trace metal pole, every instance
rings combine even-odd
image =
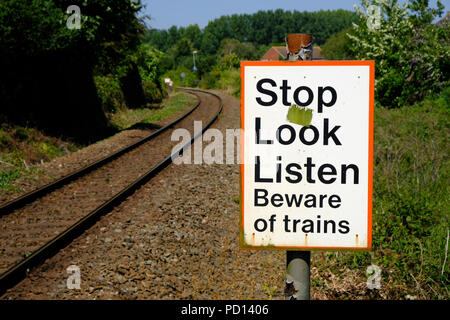
[[[193,64],[194,62],[193,70],[196,71],[197,70],[195,62],[195,55],[197,52],[198,51],[193,51]]]
[[[286,253],[286,266],[287,264],[285,294],[288,300],[310,300],[310,251],[300,251],[288,250]]]
[[[288,250],[286,253],[286,278],[285,295],[288,300],[310,300],[310,251]],[[312,60],[312,42],[313,38],[311,34],[289,34],[286,38],[286,44],[289,61],[308,60]]]

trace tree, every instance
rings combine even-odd
[[[331,36],[325,43],[321,48],[321,52],[325,58],[332,60],[351,60],[355,58],[351,52],[351,41],[347,34],[351,32],[353,28],[347,28]]]
[[[136,15],[140,8],[139,1],[128,0],[124,1],[108,0],[84,0],[78,2],[81,9],[81,29],[67,29],[66,22],[69,16],[65,11],[74,1],[66,0],[2,0],[0,7],[0,83],[0,112],[11,121],[35,125],[55,134],[62,134],[87,140],[94,139],[100,135],[108,134],[107,121],[101,108],[93,78],[94,73],[106,73],[118,66],[125,57],[136,49],[144,29]]]
[[[241,60],[253,60],[257,58],[257,54],[255,46],[251,43],[247,42],[243,43],[236,39],[223,39],[217,54],[221,57],[227,55],[234,54]]]
[[[371,1],[361,0],[362,8],[356,8],[361,22],[354,26],[354,34],[348,34],[352,42],[351,50],[357,59],[376,61],[376,98],[381,105],[395,107],[413,103],[419,101],[432,92],[439,92],[443,86],[448,85],[448,76],[450,53],[449,22],[439,26],[427,24],[431,17],[425,17],[434,11],[413,5],[419,1],[412,1],[412,7],[407,4],[400,6],[396,0],[375,0]],[[372,12],[380,12],[376,16],[369,14]],[[375,10],[369,6],[375,6]]]

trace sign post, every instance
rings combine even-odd
[[[288,300],[310,300],[310,265],[311,251],[292,250],[287,250],[286,255],[286,272],[285,295]],[[312,46],[313,38],[311,34],[289,34],[286,38],[286,44],[289,61],[312,60]]]
[[[374,61],[311,61],[311,35],[288,35],[289,60],[306,58],[306,61],[283,62],[251,61],[241,63],[242,96],[241,101],[241,125],[243,132],[241,143],[241,241],[241,247],[248,249],[276,249],[287,250],[287,273],[285,293],[289,299],[310,299],[310,250],[338,250],[343,249],[366,250],[371,248],[373,121],[374,77]],[[291,47],[291,38],[298,44],[296,49]]]

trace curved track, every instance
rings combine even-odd
[[[200,90],[184,89],[200,97],[200,102],[193,109],[178,119],[141,140],[115,153],[73,173],[7,204],[0,208],[0,273],[0,295],[25,277],[28,271],[64,247],[94,223],[101,216],[109,211],[167,166],[178,156],[215,121],[222,110],[221,98],[214,94]],[[193,120],[202,120],[205,124],[200,132],[184,145],[172,152],[175,143],[170,140],[172,130],[168,129],[185,128],[193,133]]]

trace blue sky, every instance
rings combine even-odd
[[[143,13],[151,16],[151,21],[146,23],[152,28],[159,29],[168,29],[171,25],[183,26],[187,26],[191,24],[198,24],[202,29],[210,21],[223,15],[227,15],[245,13],[254,13],[260,10],[274,10],[280,8],[284,10],[312,11],[321,10],[345,9],[353,11],[353,5],[361,2],[358,0],[299,0],[295,1],[265,0],[141,0],[146,6]],[[450,0],[440,0],[445,5],[446,10],[450,10]],[[437,0],[430,0],[430,4],[434,7]],[[401,4],[406,0],[400,0]]]

